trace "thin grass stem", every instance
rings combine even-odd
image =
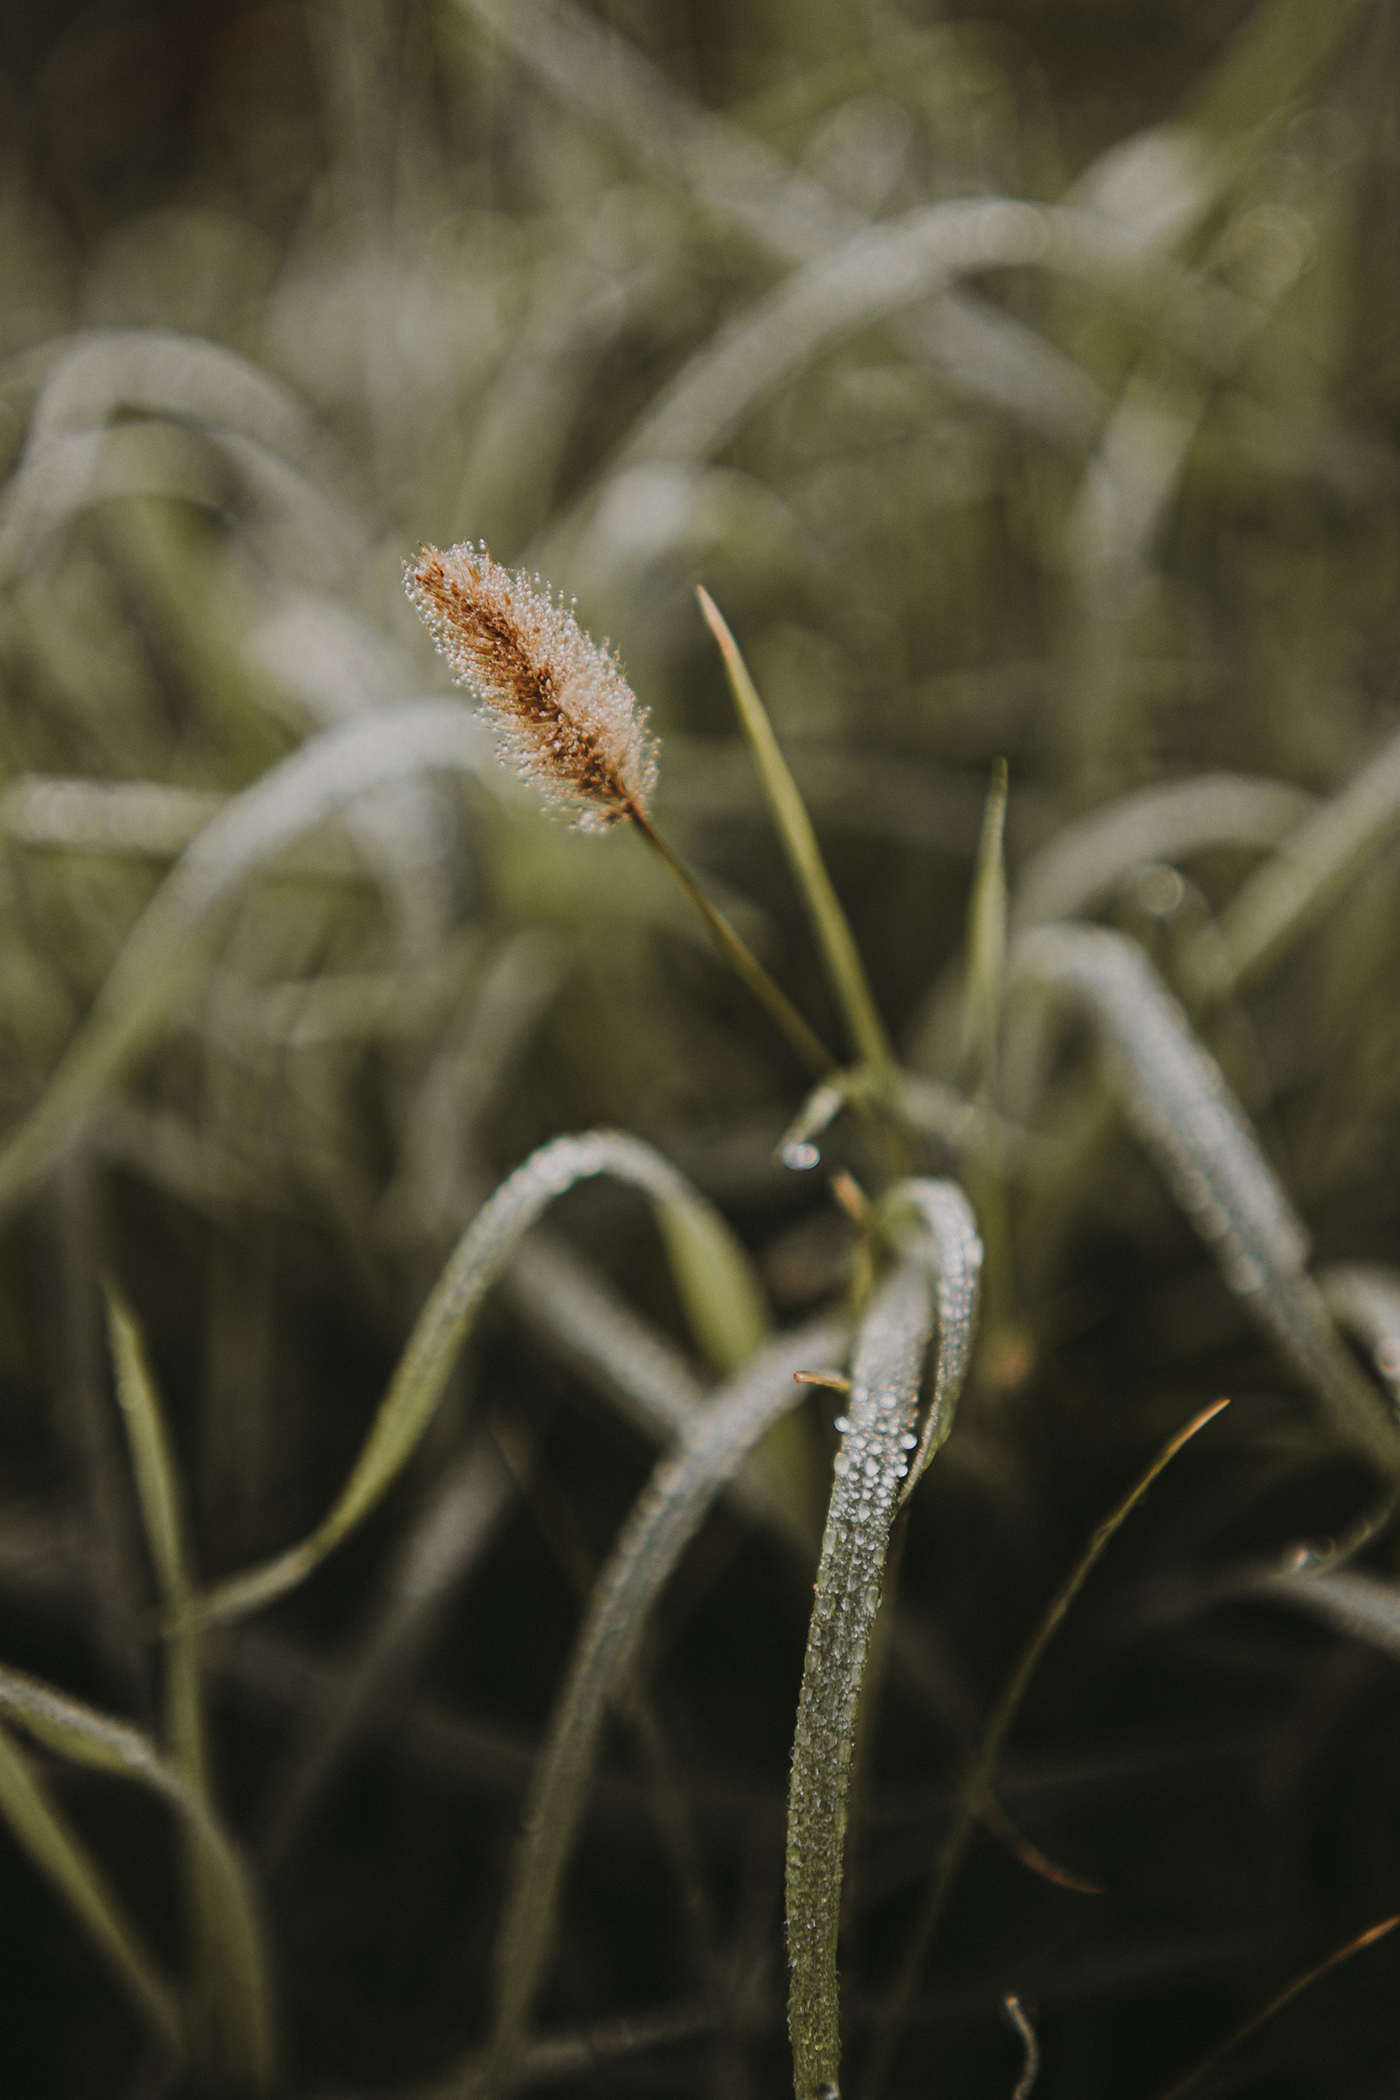
[[[833,992],[840,1004],[856,1057],[884,1078],[892,1074],[895,1060],[890,1041],[872,995],[854,936],[829,876],[812,823],[776,739],[768,715],[729,627],[703,587],[696,587],[701,610],[721,652],[743,730],[753,752],[763,792],[818,941]]]
[[[1400,1914],[1396,1914],[1367,1929],[1337,1949],[1293,1982],[1238,2028],[1205,2060],[1160,2096],[1160,2100],[1184,2100],[1184,2096],[1197,2090],[1225,2059],[1296,1998],[1336,1968],[1387,1936],[1400,1922]]]
[[[725,917],[704,893],[703,889],[636,803],[628,804],[626,815],[669,871],[699,913],[719,954],[733,967],[764,1008],[796,1054],[816,1079],[825,1079],[838,1070],[836,1061]]]
[[[867,2100],[874,2100],[887,2072],[918,1976],[977,1823],[982,1819],[996,1768],[1017,1712],[1052,1639],[1114,1536],[1171,1461],[1229,1402],[1223,1398],[1202,1411],[1172,1437],[1096,1531],[1048,1609],[1006,1685],[986,1729],[961,1792],[959,1808],[937,1860],[933,1881],[895,1982],[883,2008],[866,2086]]]

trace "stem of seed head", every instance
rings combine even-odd
[[[791,1047],[816,1078],[824,1078],[838,1070],[836,1061],[734,928],[708,898],[696,880],[636,802],[628,802],[622,812],[661,859],[699,913],[718,952],[728,961],[760,1002]]]

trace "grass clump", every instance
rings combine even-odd
[[[243,6],[194,19],[158,0],[140,11],[14,9],[0,37],[15,142],[3,173],[0,431],[0,1382],[0,1913],[14,2078],[63,2097],[269,2091],[320,2100],[507,2091],[1128,2096],[1211,2091],[1371,2100],[1393,2076],[1400,1225],[1395,1208],[1396,600],[1395,22],[1372,0],[1070,10],[1011,0],[953,17],[775,5],[755,13],[534,0]]]

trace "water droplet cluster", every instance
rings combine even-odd
[[[1377,1449],[1386,1437],[1374,1394],[1336,1334],[1319,1290],[1304,1266],[1308,1252],[1306,1235],[1225,1077],[1137,943],[1110,928],[1046,924],[1022,936],[1013,961],[1014,977],[1074,990],[1095,1020],[1109,1054],[1111,1077],[1127,1118],[1182,1209],[1217,1261],[1229,1287],[1244,1299],[1254,1318],[1330,1407],[1345,1430]]]
[[[888,1537],[916,1438],[920,1378],[934,1320],[936,1272],[922,1234],[877,1293],[857,1338],[848,1411],[837,1420],[842,1435],[818,1576],[794,1746],[788,1833],[788,1934],[792,1981],[790,2012],[797,2094],[811,2100],[839,2076],[839,2014],[836,1950],[849,1773],[865,1662],[879,1604]]]

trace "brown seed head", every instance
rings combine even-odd
[[[494,563],[486,547],[462,543],[445,551],[424,545],[416,562],[405,564],[405,589],[459,680],[474,691],[497,730],[503,753],[519,773],[543,789],[550,800],[573,807],[579,829],[602,830],[636,812],[644,816],[658,773],[654,740],[646,735],[646,717],[623,675],[616,654],[584,633],[572,611],[535,578]]]

